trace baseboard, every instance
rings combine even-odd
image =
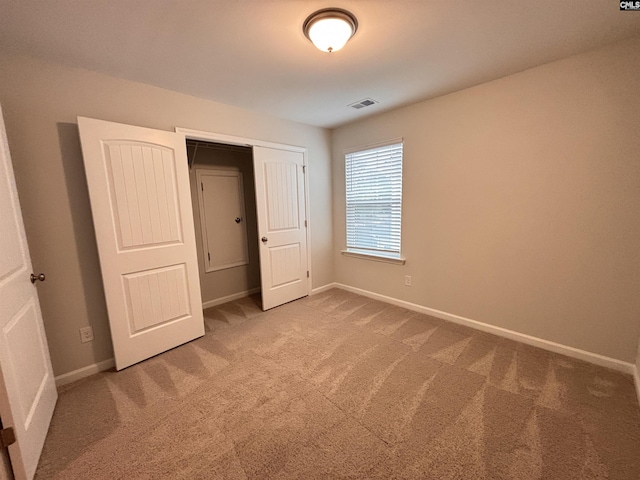
[[[636,385],[638,385],[638,379],[635,365],[616,359],[557,343],[481,322],[449,313],[412,303],[336,282],[335,287],[358,294],[428,315],[496,335],[577,359],[632,375],[636,374]]]
[[[311,290],[310,296],[311,295],[315,295],[324,292],[333,288],[336,288],[337,284],[334,282],[322,286]]]
[[[204,302],[202,305],[204,309],[219,305],[242,298],[252,295],[261,291],[260,287],[256,288],[230,295],[216,299]]]
[[[55,383],[57,387],[62,386],[95,374],[115,367],[115,362],[114,358],[111,358],[64,374],[55,377]]]

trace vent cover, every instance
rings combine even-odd
[[[347,106],[354,108],[355,109],[359,109],[363,108],[379,103],[379,102],[370,98],[366,98],[364,99],[359,101],[351,104]]]

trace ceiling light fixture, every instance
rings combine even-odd
[[[303,31],[305,35],[319,50],[330,53],[340,50],[356,32],[358,25],[356,18],[349,12],[345,10],[337,8],[327,8],[316,11],[307,18],[303,24]]]

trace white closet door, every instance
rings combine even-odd
[[[116,366],[118,370],[204,335],[204,327],[198,271],[185,139],[181,134],[78,117],[79,128],[111,330]]]
[[[8,447],[15,480],[31,480],[34,475],[57,400],[57,395],[36,287],[40,283],[37,279],[35,284],[30,280],[32,269],[12,167],[2,114],[0,109],[0,341],[0,413],[4,428],[13,428],[17,442]]]
[[[263,309],[266,310],[308,295],[308,280],[307,249],[305,219],[305,205],[303,153],[255,146],[253,148],[258,223],[262,297]]]

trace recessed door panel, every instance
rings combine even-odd
[[[129,274],[123,276],[125,292],[127,299],[130,330],[131,335],[141,332],[149,328],[161,325],[187,317],[191,314],[185,264]]]
[[[104,143],[104,155],[107,167],[115,229],[119,249],[181,242],[181,230],[178,216],[179,212],[176,193],[177,189],[175,172],[176,166],[174,152],[166,147],[138,142],[109,141]]]
[[[299,188],[304,185],[298,181],[298,165],[295,163],[290,163],[282,161],[269,161],[264,164],[264,177],[265,181],[267,204],[267,217],[268,233],[290,230],[297,230],[300,225],[300,219]]]
[[[302,280],[299,266],[301,262],[301,252],[299,243],[285,245],[269,248],[271,277],[272,288],[279,288]]]
[[[51,380],[47,365],[47,358],[48,354],[45,348],[46,340],[41,337],[41,333],[35,300],[31,299],[2,329],[3,343],[12,347],[8,352],[8,368],[16,381],[16,392],[19,399],[20,418],[24,429],[28,429],[37,407],[39,398],[46,385],[47,380]]]
[[[25,271],[25,266],[24,255],[21,244],[19,240],[19,226],[14,216],[11,203],[10,192],[8,185],[3,185],[0,189],[0,213],[2,220],[3,235],[2,246],[0,250],[0,282],[9,281],[14,274]],[[8,174],[1,164],[0,176],[4,180]]]

